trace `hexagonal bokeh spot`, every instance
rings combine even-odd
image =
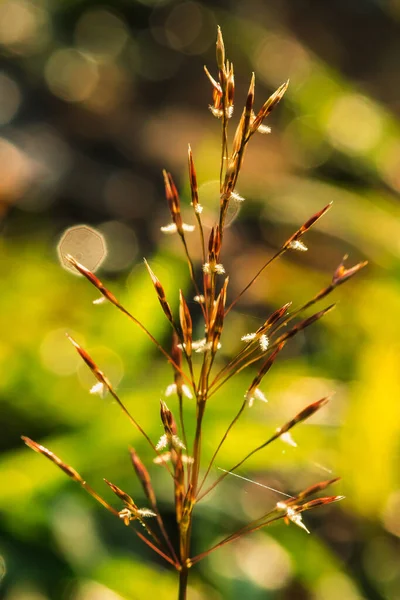
[[[87,225],[77,225],[66,230],[63,234],[58,245],[57,249],[60,261],[63,267],[72,272],[79,274],[69,263],[66,256],[71,255],[80,263],[93,272],[99,267],[104,260],[107,254],[107,250],[105,240],[102,234],[91,227]]]

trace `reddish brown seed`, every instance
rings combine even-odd
[[[160,414],[161,418],[166,434],[171,435],[176,435],[177,429],[176,423],[172,413],[164,401],[160,400]]]
[[[222,96],[222,90],[221,86],[212,76],[208,70],[206,66],[204,66],[204,70],[213,87],[213,91],[214,91],[220,96]]]
[[[280,101],[285,93],[287,89],[289,84],[289,80],[282,84],[268,99],[261,108],[257,114],[252,124],[252,128],[251,129],[252,133],[256,131],[263,121],[271,112]]]
[[[298,414],[295,421],[299,422],[309,418],[310,417],[321,408],[327,404],[330,398],[329,397],[325,397],[309,405]]]
[[[215,225],[217,226],[212,227],[210,234],[208,246],[208,260],[210,265],[214,265],[217,263],[221,247],[222,242],[219,225]]]
[[[222,209],[225,209],[235,185],[237,179],[238,171],[238,153],[240,136],[239,134],[238,139],[237,149],[235,149],[235,141],[233,144],[233,157],[228,163],[225,175],[222,193],[221,195],[220,202]]]
[[[77,471],[65,463],[56,455],[45,447],[35,442],[26,436],[22,436],[22,439],[27,446],[33,450],[45,456],[60,468],[61,470],[75,481],[80,483],[84,483],[82,478]]]
[[[222,242],[221,231],[219,225],[217,225],[215,229],[214,249],[214,253],[215,253],[217,260],[218,258],[221,250]]]
[[[309,418],[324,406],[327,404],[330,398],[329,397],[325,397],[309,405],[297,414],[294,418],[289,421],[278,430],[279,436],[291,429],[297,424]]]
[[[302,512],[306,510],[307,510],[339,501],[345,498],[344,496],[340,495],[338,496],[332,496],[315,499],[308,502],[300,506],[298,511],[296,512]]]
[[[367,265],[369,261],[364,261],[357,264],[352,267],[347,269],[344,265],[344,263],[348,256],[345,256],[340,264],[337,268],[333,276],[332,281],[333,285],[337,286],[340,285],[355,275],[359,271]]]
[[[39,444],[26,436],[21,436],[21,438],[27,446],[36,452],[41,453],[49,452],[45,447]]]
[[[111,389],[111,385],[110,383],[104,374],[99,368],[87,352],[68,334],[66,334],[67,337],[73,345],[81,357],[87,365],[97,379],[99,381],[104,384],[105,388]]]
[[[246,100],[245,109],[245,113],[247,119],[247,117],[250,119],[252,112],[254,103],[255,93],[255,75],[253,71],[252,75]]]
[[[212,227],[210,233],[208,246],[209,254],[210,255],[213,253],[214,249],[214,241],[215,231],[215,227]]]
[[[179,233],[183,236],[183,231],[182,227],[183,223],[180,211],[180,199],[178,194],[177,189],[173,181],[171,174],[164,170],[163,173],[166,197],[170,211],[171,217],[173,222],[176,226]]]
[[[153,507],[156,503],[156,497],[151,482],[150,476],[148,471],[136,452],[132,447],[129,450],[133,466],[135,470],[137,476],[141,483],[144,492],[146,496],[150,502]]]
[[[288,309],[292,304],[290,301],[283,306],[272,313],[265,322],[256,332],[256,334],[260,334],[264,333],[280,320],[286,313]]]
[[[114,493],[115,494],[127,505],[137,511],[137,507],[133,500],[130,496],[117,486],[106,479],[104,478],[105,483],[109,486]]]
[[[217,65],[220,70],[220,71],[224,71],[225,67],[225,50],[224,43],[222,35],[221,29],[218,25],[217,35],[216,48],[216,59]]]
[[[301,492],[294,498],[285,502],[289,505],[301,501],[310,496],[320,492],[324,490],[331,485],[339,481],[341,477],[337,477],[332,479],[317,483],[307,488]]]
[[[167,318],[172,324],[173,321],[173,317],[171,309],[167,301],[164,289],[161,283],[152,270],[146,260],[145,258],[144,261],[145,265],[149,273],[151,278],[159,300],[161,306],[163,311]]]
[[[300,239],[311,227],[317,221],[331,208],[333,202],[331,202],[316,213],[303,224],[289,239],[285,242],[284,247],[285,248],[289,247],[291,243]]]
[[[180,205],[180,200],[177,188],[172,177],[171,173],[168,172],[168,177],[171,191],[174,203],[177,205]]]
[[[104,297],[114,304],[118,304],[116,297],[112,294],[94,274],[85,267],[79,263],[76,259],[69,255],[65,257],[71,265],[90,281],[101,293]]]
[[[301,235],[304,233],[318,220],[331,208],[332,204],[332,202],[331,202],[322,209],[315,214],[309,219],[308,219],[300,229],[299,231]]]
[[[233,145],[233,154],[235,157],[235,176],[234,181],[237,181],[237,176],[242,164],[244,155],[245,145],[248,139],[249,135],[250,126],[253,114],[253,110],[255,89],[255,76],[253,72],[252,75],[251,80],[242,117],[236,130]]]
[[[285,341],[289,339],[315,322],[324,316],[333,309],[337,305],[333,304],[318,312],[297,324],[290,330],[284,334],[279,338],[279,341]]]
[[[181,290],[180,291],[180,308],[179,306],[180,322],[181,326],[185,345],[185,350],[188,356],[190,356],[192,351],[192,321],[189,309],[185,299]]]
[[[275,350],[264,362],[258,373],[252,382],[248,390],[246,395],[250,396],[259,385],[266,374],[272,366],[277,357],[279,353],[283,348],[285,344],[284,342],[281,342]]]
[[[66,336],[73,345],[81,357],[84,361],[89,367],[92,371],[96,371],[98,370],[97,366],[87,352],[68,334],[66,334]]]
[[[233,109],[234,101],[234,94],[235,90],[234,77],[233,66],[231,63],[227,79],[226,93],[227,95],[227,105]]]
[[[198,196],[198,189],[197,178],[193,158],[192,150],[189,144],[188,149],[189,176],[191,191],[192,204],[195,209],[199,203]]]
[[[134,448],[130,448],[129,450],[133,466],[137,475],[141,482],[146,484],[146,486],[150,484],[150,476],[145,466],[138,455]]]

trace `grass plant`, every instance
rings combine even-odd
[[[176,570],[179,576],[178,600],[187,599],[189,573],[196,564],[211,553],[245,535],[263,528],[281,519],[308,531],[302,519],[303,512],[340,500],[343,496],[325,495],[314,498],[335,482],[337,478],[319,482],[293,496],[278,502],[269,510],[198,554],[193,556],[191,546],[192,528],[197,506],[231,473],[236,473],[251,457],[279,439],[291,442],[291,430],[324,407],[330,398],[315,399],[291,419],[273,431],[264,441],[211,481],[215,461],[232,428],[238,426],[241,418],[256,400],[265,400],[261,387],[262,381],[284,348],[294,336],[328,314],[334,308],[333,303],[305,317],[304,313],[331,294],[338,286],[347,281],[366,264],[360,263],[348,268],[341,262],[334,273],[331,282],[306,303],[295,310],[288,303],[266,316],[261,326],[254,332],[241,335],[244,347],[223,366],[216,360],[225,326],[230,312],[264,272],[267,267],[286,253],[307,250],[303,239],[309,230],[329,209],[330,205],[324,206],[295,231],[265,263],[236,297],[229,298],[229,278],[221,261],[229,210],[238,210],[244,199],[236,192],[248,145],[255,134],[271,132],[265,121],[284,96],[289,82],[284,83],[255,111],[255,78],[252,74],[243,110],[233,136],[229,128],[233,114],[235,89],[233,64],[226,58],[222,34],[218,28],[216,54],[218,74],[215,78],[205,69],[212,88],[211,112],[221,122],[221,157],[219,169],[220,185],[218,220],[209,231],[204,227],[194,159],[190,145],[188,151],[188,169],[195,226],[183,223],[180,197],[171,174],[163,171],[165,192],[172,223],[162,228],[163,232],[180,236],[204,333],[200,340],[192,339],[195,317],[183,293],[179,289],[179,315],[173,314],[162,284],[146,260],[145,264],[172,334],[170,349],[165,349],[144,325],[124,307],[99,278],[71,255],[67,257],[68,262],[96,288],[105,300],[116,308],[145,333],[170,364],[174,374],[174,382],[168,389],[168,395],[177,395],[177,415],[173,414],[163,400],[160,405],[160,416],[164,432],[158,441],[152,440],[124,403],[108,378],[95,361],[72,337],[68,338],[97,380],[91,391],[110,395],[151,448],[156,463],[166,470],[171,480],[178,544],[172,542],[159,509],[149,470],[132,447],[130,453],[133,466],[148,502],[148,508],[139,508],[131,496],[112,482],[105,480],[118,499],[118,509],[105,501],[84,479],[78,472],[45,447],[27,437],[22,438],[30,448],[46,456],[112,514],[133,530],[142,541]],[[253,373],[245,390],[236,415],[228,425],[210,460],[204,464],[202,457],[203,424],[208,402],[226,382],[245,369]],[[191,255],[187,238],[196,228],[201,249],[202,265],[196,264]],[[196,420],[194,430],[189,430],[185,421],[185,403],[196,403]]]

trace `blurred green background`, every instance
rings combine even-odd
[[[202,65],[215,72],[214,47],[217,23],[222,26],[228,56],[235,64],[237,119],[253,69],[256,74],[256,109],[288,77],[291,83],[284,100],[270,117],[271,135],[255,137],[247,155],[238,191],[247,199],[227,234],[223,262],[231,277],[231,298],[281,243],[311,215],[332,200],[333,207],[307,236],[308,253],[290,253],[270,268],[230,314],[222,341],[221,364],[241,345],[240,337],[258,327],[268,313],[290,300],[296,307],[327,284],[344,254],[349,253],[349,265],[368,258],[369,268],[333,294],[339,305],[334,312],[293,341],[262,384],[269,404],[256,404],[235,429],[216,463],[226,469],[305,405],[335,391],[330,406],[293,432],[297,449],[278,442],[239,470],[241,475],[292,494],[315,482],[341,474],[342,481],[332,492],[346,494],[346,501],[303,516],[312,534],[281,523],[218,551],[192,571],[190,599],[380,600],[400,598],[400,318],[400,127],[399,123],[400,7],[399,0],[297,0],[165,1],[0,0],[0,209],[1,213],[0,396],[1,407],[0,510],[0,598],[7,600],[108,600],[176,597],[176,577],[125,528],[45,459],[27,449],[20,440],[21,433],[43,443],[76,468],[106,499],[118,506],[102,480],[104,476],[130,493],[140,506],[146,504],[130,464],[127,447],[133,445],[150,468],[161,507],[171,527],[173,510],[170,480],[152,461],[148,447],[124,419],[116,404],[87,393],[93,381],[64,336],[66,330],[86,347],[115,384],[125,403],[155,442],[162,433],[157,411],[173,374],[145,337],[109,305],[92,305],[96,295],[88,283],[60,268],[56,248],[64,231],[75,224],[88,223],[104,234],[109,252],[99,274],[127,307],[167,346],[171,336],[142,263],[145,255],[166,288],[171,303],[176,310],[179,287],[192,293],[176,237],[162,237],[158,228],[169,221],[160,169],[171,170],[189,207],[186,161],[187,142],[193,146],[206,225],[211,225],[217,201],[215,181],[219,175],[220,127],[207,108],[212,96]],[[199,552],[275,504],[278,497],[267,489],[230,477],[198,510],[193,553]],[[203,451],[210,456],[239,404],[253,373],[242,373],[210,401]],[[197,234],[192,234],[191,251],[198,257]],[[193,404],[187,401],[186,418],[193,419]]]

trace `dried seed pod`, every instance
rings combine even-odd
[[[219,226],[220,225],[216,225],[214,229],[213,246],[212,252],[210,253],[212,256],[213,260],[218,260],[221,249],[222,240],[221,235],[221,230]]]
[[[330,397],[325,397],[309,405],[297,414],[294,418],[289,421],[284,425],[277,430],[277,437],[285,433],[291,429],[296,425],[301,422],[309,418],[329,402]]]
[[[255,75],[253,72],[251,79],[244,109],[239,123],[236,130],[232,147],[232,154],[235,166],[234,173],[233,186],[228,190],[233,193],[233,187],[237,180],[238,175],[243,162],[245,148],[248,138],[253,115],[253,111],[255,88]]]
[[[134,511],[137,511],[138,509],[137,505],[136,505],[131,497],[121,489],[117,486],[106,479],[104,478],[105,483],[109,486],[114,493],[116,495],[125,503],[127,507]]]
[[[218,224],[211,229],[208,246],[208,262],[203,265],[203,271],[206,273],[212,273],[223,274],[225,271],[223,265],[218,263],[219,255],[221,248],[222,241],[221,234],[221,230]]]
[[[160,542],[152,531],[143,520],[144,518],[153,517],[157,517],[156,513],[149,509],[145,508],[138,508],[138,507],[130,496],[117,486],[106,479],[104,480],[114,493],[122,500],[126,507],[118,513],[119,516],[123,521],[126,526],[129,526],[130,522],[136,520],[140,522],[150,536],[158,543]]]
[[[326,308],[305,319],[299,323],[295,325],[292,329],[282,335],[277,342],[286,341],[318,320],[324,316],[329,312],[334,309],[336,305],[332,304]]]
[[[247,343],[258,342],[262,351],[265,352],[268,348],[270,344],[269,339],[266,334],[272,326],[276,324],[281,318],[285,316],[287,309],[292,305],[291,301],[280,308],[273,312],[263,324],[255,332],[247,334],[241,337],[241,340]]]
[[[335,502],[343,500],[346,497],[342,495],[332,496],[314,499],[298,507],[297,508],[298,512],[302,512],[319,506],[323,506]]]
[[[164,289],[162,285],[150,267],[146,259],[143,259],[146,267],[152,280],[155,289],[161,306],[163,311],[170,323],[174,323],[172,312],[170,307],[167,301]]]
[[[204,70],[208,78],[212,85],[213,89],[213,90],[221,96],[222,96],[222,89],[220,83],[215,80],[212,76],[208,70],[206,66],[204,66]]]
[[[75,481],[83,485],[84,481],[77,471],[65,463],[56,455],[45,447],[37,443],[29,438],[25,436],[21,436],[25,444],[34,451],[39,453],[45,456],[55,464],[67,475]]]
[[[106,388],[111,391],[112,387],[110,382],[104,374],[99,368],[88,353],[68,334],[65,335],[73,345],[81,357],[92,372],[98,381]]]
[[[237,157],[240,150],[243,138],[244,125],[245,119],[245,109],[243,109],[239,122],[236,128],[233,140],[232,147],[232,157],[233,155],[232,165],[237,159]]]
[[[348,257],[345,255],[342,261],[335,271],[332,279],[332,283],[335,287],[340,285],[355,275],[359,271],[367,265],[369,261],[364,261],[357,264],[347,269],[344,265],[344,263]]]
[[[189,175],[189,179],[191,190],[192,205],[196,213],[199,214],[199,209],[198,188],[196,172],[194,164],[192,151],[190,144],[188,147],[188,153]]]
[[[242,144],[244,144],[247,139],[251,118],[253,113],[253,109],[255,96],[255,75],[253,71],[250,83],[246,100],[244,112],[244,120],[242,134]]]
[[[175,420],[171,412],[164,401],[160,400],[160,413],[165,433],[161,437],[156,446],[156,450],[161,450],[165,448],[168,448],[177,452],[181,452],[186,447],[177,435],[177,428]],[[175,460],[175,456],[172,452],[173,456],[173,463]]]
[[[132,447],[129,450],[133,466],[135,470],[137,476],[141,483],[144,492],[150,503],[154,507],[156,504],[156,498],[154,490],[151,481],[149,473],[145,466],[136,452]]]
[[[70,264],[84,276],[100,291],[103,296],[113,304],[118,304],[116,297],[106,288],[97,276],[96,276],[84,266],[78,262],[75,258],[70,255],[67,255],[66,258]]]
[[[231,117],[233,113],[234,101],[234,94],[235,90],[234,75],[233,65],[231,62],[229,69],[227,77],[226,88],[227,103],[229,114],[226,116]]]
[[[112,386],[108,379],[96,364],[90,355],[67,333],[66,335],[67,337],[78,353],[79,355],[87,365],[93,374],[102,386],[103,394],[105,389],[106,390],[113,392]],[[93,393],[93,388],[91,389],[92,393]]]
[[[298,494],[295,498],[287,500],[286,503],[288,505],[299,502],[310,496],[320,492],[324,490],[331,485],[339,481],[341,477],[337,477],[332,479],[317,483],[307,488]]]
[[[225,69],[225,50],[223,38],[221,30],[222,29],[218,26],[217,32],[216,51],[216,59],[217,65],[220,71],[224,71]]]
[[[268,99],[263,105],[257,114],[255,118],[252,123],[251,130],[251,134],[258,130],[263,121],[271,112],[280,101],[285,93],[287,89],[289,84],[289,80],[282,84]]]
[[[255,339],[258,339],[258,337],[265,333],[283,317],[292,303],[288,302],[280,308],[273,312],[268,318],[265,322],[255,333]]]
[[[164,401],[160,400],[160,414],[161,418],[164,428],[166,434],[173,436],[177,434],[177,428],[175,420],[170,410]]]
[[[285,248],[289,248],[303,236],[311,227],[317,221],[331,208],[333,202],[331,202],[322,209],[316,213],[303,224],[285,243],[283,247]]]
[[[179,310],[180,318],[180,322],[182,330],[185,347],[185,349],[187,356],[191,356],[192,348],[192,321],[189,309],[182,292],[180,289],[180,305]]]
[[[171,216],[173,223],[176,227],[177,230],[180,235],[183,235],[183,223],[180,210],[180,200],[178,192],[176,187],[173,181],[171,174],[164,170],[163,173],[165,189],[166,197],[170,211]]]
[[[282,342],[278,346],[272,353],[265,361],[256,376],[253,380],[245,395],[248,400],[250,401],[266,373],[268,372],[278,355],[283,348],[286,343]]]
[[[214,251],[214,243],[215,231],[216,227],[212,227],[210,233],[208,245],[209,259],[210,260],[215,260]]]

